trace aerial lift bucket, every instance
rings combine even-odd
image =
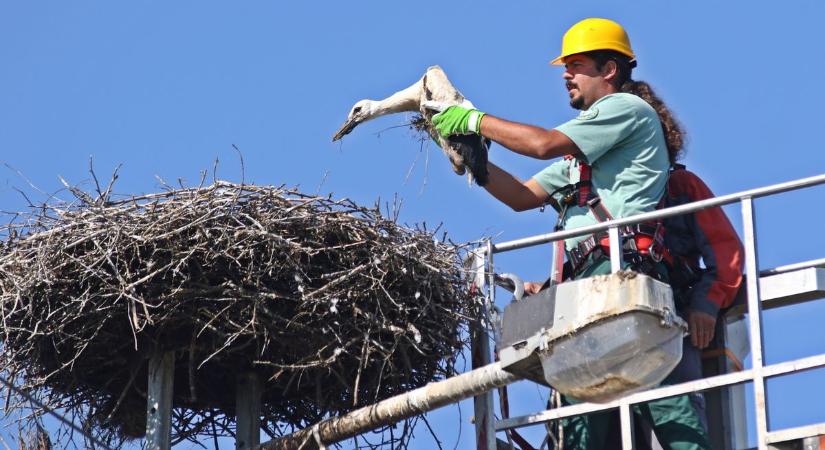
[[[624,271],[608,275],[601,275],[554,285],[537,294],[513,302],[505,308],[501,324],[499,354],[502,369],[533,381],[550,386],[567,396],[584,401],[606,402],[627,394],[655,386],[665,378],[681,359],[683,337],[687,329],[685,322],[676,315],[671,287],[648,276],[634,272]]]

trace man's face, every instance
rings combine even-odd
[[[566,81],[566,85],[570,98],[570,106],[576,109],[584,110],[589,108],[593,103],[604,95],[605,80],[603,75],[600,71],[596,70],[595,61],[589,57],[582,54],[575,54],[564,58],[565,70],[563,77]]]

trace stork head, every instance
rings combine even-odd
[[[372,100],[361,100],[354,105],[351,110],[346,121],[335,134],[331,140],[336,141],[348,134],[358,125],[375,117],[376,107],[376,102]]]

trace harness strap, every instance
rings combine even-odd
[[[547,203],[554,207],[559,214],[554,230],[561,230],[569,207],[574,204],[580,207],[587,207],[598,222],[606,222],[614,219],[598,194],[592,187],[592,166],[578,159],[579,178],[577,182],[568,184],[552,192],[548,197]],[[632,255],[648,256],[655,262],[671,259],[664,245],[664,229],[662,220],[654,222],[623,227],[618,231],[623,243],[623,251]],[[606,232],[588,236],[567,253],[573,273],[578,272],[590,254],[597,250],[603,251],[605,255],[609,255],[609,242]],[[555,255],[551,279],[559,284],[563,277],[563,255],[565,250],[564,241],[555,241]],[[564,159],[571,162],[571,171],[574,158],[572,155],[566,155]],[[664,206],[664,196],[657,206],[657,210]],[[555,199],[558,194],[560,199]]]
[[[621,227],[618,232],[623,239],[623,252],[636,253],[647,256],[657,262],[662,259],[661,250],[664,244],[664,228],[659,224],[642,223],[635,225]],[[579,272],[590,254],[597,250],[602,251],[605,256],[609,256],[609,241],[607,233],[603,232],[588,236],[568,252],[568,256],[573,273]]]
[[[581,185],[579,189],[578,201],[578,205],[582,207],[589,203],[592,194],[591,167],[587,164],[579,160],[579,165],[578,165],[580,174],[579,181]]]
[[[587,201],[587,205],[593,214],[599,222],[603,222],[608,221],[613,219],[612,215],[611,215],[607,209],[603,204],[600,197],[595,194],[591,199]]]
[[[551,205],[560,214],[559,225],[563,220],[565,216],[560,213],[566,213],[564,207],[574,204],[580,207],[587,207],[600,223],[614,218],[602,203],[599,195],[593,190],[592,179],[592,169],[590,165],[578,160],[579,176],[579,181],[574,183],[570,183],[555,190],[549,194],[546,203]],[[565,155],[564,160],[573,160],[572,155]],[[556,200],[556,195],[561,195],[561,201]]]

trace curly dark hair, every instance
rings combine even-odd
[[[685,132],[681,125],[670,110],[647,82],[632,80],[632,70],[636,65],[635,60],[631,60],[625,55],[614,51],[604,50],[599,50],[586,53],[594,60],[597,70],[601,70],[608,61],[614,61],[617,65],[618,76],[612,82],[619,92],[629,93],[640,97],[653,107],[659,117],[662,126],[669,158],[671,165],[684,156]]]

